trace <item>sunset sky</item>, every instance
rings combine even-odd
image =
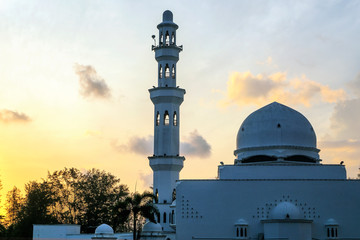
[[[162,12],[168,9],[174,13],[174,22],[178,24],[177,44],[185,46],[177,66],[177,85],[186,89],[185,100],[181,107],[181,154],[187,157],[180,178],[215,178],[220,160],[229,165],[233,163],[236,135],[243,120],[253,111],[273,101],[277,101],[296,109],[307,117],[316,131],[322,163],[329,164],[344,161],[347,168],[348,177],[357,177],[360,161],[360,1],[303,1],[274,0],[248,1],[206,1],[194,0],[182,1],[110,0],[104,1],[80,0],[74,1],[52,0],[0,0],[0,178],[3,184],[2,197],[15,185],[21,188],[30,180],[40,180],[50,171],[71,167],[82,169],[99,168],[110,172],[118,177],[133,190],[144,190],[153,184],[147,156],[152,155],[153,107],[147,90],[157,83],[157,65],[150,47],[153,43],[152,34],[158,35],[156,25],[162,21]]]

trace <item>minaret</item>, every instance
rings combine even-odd
[[[179,178],[179,173],[183,167],[184,156],[179,156],[180,105],[183,101],[185,90],[180,88],[176,84],[176,79],[177,71],[176,64],[179,59],[179,54],[182,50],[182,46],[176,46],[176,32],[178,25],[173,22],[173,13],[168,10],[163,13],[163,20],[157,27],[159,30],[159,41],[157,46],[151,46],[155,53],[155,58],[158,64],[157,79],[158,77],[158,86],[149,89],[151,101],[153,102],[155,108],[154,115],[154,152],[153,156],[148,157],[153,173],[153,186],[154,194],[158,196],[158,200],[157,205],[160,212],[160,223],[165,231],[173,231],[169,223],[173,218],[170,206],[175,197],[175,188],[176,182]]]

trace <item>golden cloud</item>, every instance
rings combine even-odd
[[[241,106],[248,104],[254,104],[260,106],[273,101],[285,102],[288,104],[301,104],[306,106],[310,106],[314,102],[319,100],[324,102],[333,103],[338,101],[345,100],[346,96],[345,91],[341,89],[334,90],[327,86],[317,82],[310,80],[304,75],[299,78],[288,80],[285,72],[278,72],[271,75],[267,75],[259,74],[255,76],[250,72],[235,72],[231,74],[227,83],[227,88],[226,97],[220,103],[221,106],[227,106],[234,104]]]

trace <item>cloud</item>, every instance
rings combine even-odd
[[[104,79],[99,76],[96,71],[93,67],[89,65],[84,66],[86,65],[75,64],[74,68],[76,73],[79,77],[80,89],[80,94],[84,97],[104,98],[108,98],[111,96],[111,92]]]
[[[211,147],[208,143],[197,131],[198,130],[194,130],[194,131],[190,133],[188,137],[185,137],[186,141],[182,142],[181,141],[180,147],[182,154],[192,156],[205,157],[209,157],[211,154]]]
[[[262,62],[263,61],[258,61],[257,64],[260,65],[273,65],[273,61],[271,56],[268,56],[266,60]]]
[[[353,151],[357,149],[360,149],[360,141],[355,139],[348,139],[348,140],[330,141],[320,141],[319,144],[320,148],[324,148],[329,149],[343,151]]]
[[[358,96],[356,97],[360,97],[360,72],[355,79],[349,83],[349,86],[353,92]]]
[[[127,144],[120,144],[119,145],[118,140],[113,140],[111,141],[111,145],[116,151],[121,152],[131,152],[136,154],[145,155],[152,155],[153,140],[153,136],[150,135],[146,137],[137,137],[137,136],[130,138]]]
[[[6,109],[2,109],[4,110],[0,110],[0,121],[3,122],[7,123],[12,122],[27,122],[31,121],[29,117],[25,114],[20,112],[8,110]]]
[[[285,102],[288,104],[301,104],[309,107],[313,102],[320,100],[329,103],[334,103],[345,99],[346,95],[343,89],[332,90],[330,87],[308,79],[303,75],[302,77],[289,80],[287,78],[286,73],[280,72],[270,75],[259,74],[255,76],[250,72],[235,72],[231,74],[227,83],[227,87],[226,98],[220,101],[220,105],[225,107],[234,104],[241,106],[249,104],[254,104],[260,106],[273,101]]]
[[[150,188],[153,184],[153,174],[151,173],[146,174],[142,172],[140,172],[139,175],[140,180],[143,187],[146,188]]]
[[[148,155],[148,156],[152,155],[153,147],[153,135],[149,135],[146,137],[141,137],[135,136],[130,138],[126,144],[120,144],[117,139],[111,141],[110,144],[113,149],[119,152],[129,152],[141,155]],[[185,141],[180,143],[180,150],[182,154],[187,155],[205,157],[209,157],[211,154],[211,147],[205,139],[195,130],[188,135],[190,136],[185,137]]]
[[[352,178],[356,177],[359,172],[358,171],[360,164],[359,158],[360,152],[360,141],[355,139],[347,139],[349,140],[327,141],[319,141],[319,146],[321,150],[321,158],[323,159],[323,163],[327,164],[331,163],[332,164],[338,164],[343,160],[345,165],[346,165],[347,175]]]
[[[360,98],[354,98],[356,99],[351,99],[339,102],[335,105],[334,110],[330,119],[331,124],[331,128],[335,133],[336,137],[342,139],[358,139],[360,136]]]

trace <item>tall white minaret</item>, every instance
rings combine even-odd
[[[163,20],[157,27],[159,30],[159,41],[157,46],[151,46],[155,53],[155,58],[158,64],[157,79],[158,77],[158,86],[149,89],[151,101],[153,102],[155,108],[154,115],[154,152],[153,156],[148,157],[153,173],[153,186],[154,194],[158,196],[158,200],[157,205],[160,212],[160,223],[165,231],[173,231],[169,223],[174,218],[170,206],[174,199],[176,182],[179,178],[179,173],[183,167],[184,156],[179,156],[179,138],[180,116],[180,106],[183,101],[185,90],[180,88],[176,84],[176,80],[177,70],[176,65],[179,59],[179,54],[182,50],[182,46],[177,46],[176,41],[176,32],[178,25],[173,22],[173,13],[168,10],[163,13]]]

